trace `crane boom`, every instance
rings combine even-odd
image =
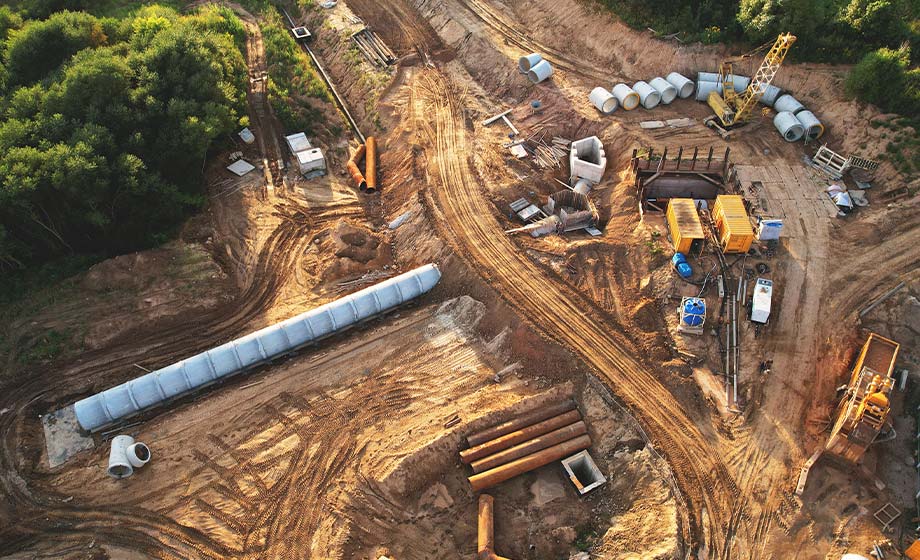
[[[715,91],[710,93],[707,101],[722,125],[726,128],[742,124],[749,118],[754,107],[763,96],[776,75],[792,45],[796,40],[795,36],[789,33],[779,35],[765,56],[760,66],[745,91],[739,95],[734,92],[734,77],[731,72],[731,63],[723,63],[720,69],[720,76],[723,88],[723,96]]]

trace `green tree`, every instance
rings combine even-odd
[[[852,70],[848,76],[845,85],[846,92],[850,95],[866,102],[874,104],[884,110],[897,111],[902,101],[901,97],[907,86],[907,71],[910,60],[910,53],[909,48],[906,44],[897,50],[886,48],[882,48],[867,54]]]

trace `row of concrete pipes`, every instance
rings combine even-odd
[[[616,84],[611,91],[601,87],[596,87],[589,95],[589,100],[602,114],[611,114],[619,108],[629,111],[641,106],[647,109],[652,109],[661,104],[669,104],[677,98],[688,98],[693,94],[694,84],[691,80],[676,72],[672,72],[664,78],[656,77],[647,82],[639,81],[631,86],[624,83]]]
[[[461,463],[470,465],[474,473],[469,479],[472,489],[478,492],[520,475],[571,455],[591,446],[591,440],[587,433],[587,428],[573,400],[565,400],[474,434],[467,438],[469,448],[460,452]]]
[[[761,104],[773,108],[776,112],[773,121],[775,127],[787,142],[793,142],[804,139],[808,141],[816,140],[823,135],[825,128],[818,118],[800,102],[790,94],[785,92],[780,88],[771,84],[767,86],[760,100]],[[710,93],[714,91],[723,94],[723,80],[719,73],[711,72],[698,72],[697,77],[697,93],[695,98],[699,101],[706,102]],[[751,79],[747,76],[737,75],[731,75],[734,91],[740,95],[749,87]]]
[[[359,190],[371,193],[375,192],[378,188],[377,181],[377,157],[376,138],[372,136],[366,138],[366,143],[359,146],[348,161],[347,166],[348,171]],[[365,170],[362,174],[358,164],[363,157],[365,161]]]

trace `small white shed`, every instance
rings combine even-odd
[[[297,153],[313,149],[305,133],[301,132],[300,133],[292,134],[285,137],[286,143],[287,143],[292,154],[296,155]]]
[[[762,278],[758,278],[754,290],[751,315],[751,321],[759,323],[766,324],[770,315],[773,286],[773,282]]]

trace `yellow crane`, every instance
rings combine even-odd
[[[779,35],[764,57],[763,61],[744,92],[737,94],[734,88],[734,79],[731,62],[723,62],[720,68],[720,80],[723,85],[723,94],[714,91],[709,94],[707,102],[715,114],[705,119],[704,123],[708,126],[717,128],[723,136],[727,136],[729,129],[742,125],[750,119],[753,109],[765,93],[783,62],[796,37],[788,32]]]

